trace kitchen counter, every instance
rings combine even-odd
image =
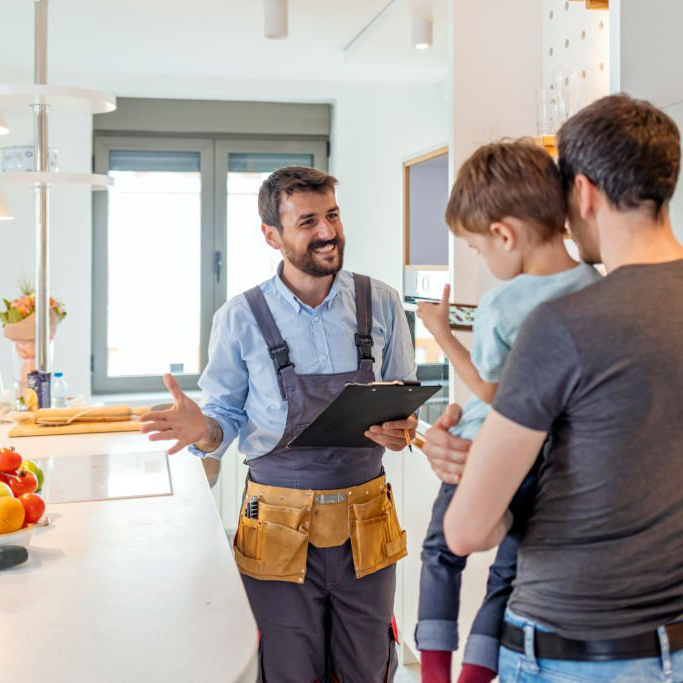
[[[169,457],[173,495],[107,501],[49,504],[47,511],[52,524],[33,533],[28,563],[0,572],[0,649],[5,655],[1,664],[2,680],[53,683],[173,683],[252,682],[256,679],[258,632],[200,461],[186,452]],[[42,437],[8,439],[8,425],[0,425],[0,443],[13,447],[26,458],[63,457],[90,454],[161,450],[138,433]]]

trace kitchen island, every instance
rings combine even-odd
[[[185,451],[169,458],[173,495],[98,501],[48,504],[49,527],[34,530],[26,564],[0,571],[0,648],[4,654],[1,680],[43,683],[178,683],[252,682],[256,680],[258,632],[200,460]],[[104,453],[112,457],[124,453],[161,450],[138,433],[16,438],[7,438],[8,425],[0,425],[0,444],[14,447],[24,458],[63,458]]]

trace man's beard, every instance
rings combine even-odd
[[[310,243],[304,252],[300,252],[296,251],[288,244],[283,239],[282,246],[282,250],[284,255],[291,264],[298,270],[308,275],[315,277],[324,277],[338,273],[343,268],[343,259],[345,243],[344,238],[336,237],[331,240],[317,240]],[[331,264],[319,263],[316,257],[325,256],[315,254],[314,250],[324,247],[330,244],[336,246],[338,258]]]

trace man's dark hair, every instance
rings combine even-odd
[[[562,126],[558,133],[559,166],[566,196],[571,191],[577,174],[583,174],[602,191],[616,209],[635,209],[650,205],[654,219],[658,218],[662,209],[673,196],[679,174],[681,151],[679,131],[673,119],[647,101],[634,99],[623,94],[601,98],[572,117]]]
[[[312,168],[296,166],[288,166],[275,171],[263,182],[259,191],[258,208],[262,223],[273,226],[282,231],[283,227],[280,218],[280,206],[282,195],[288,197],[297,192],[313,192],[323,194],[327,192],[333,192],[338,181],[332,176]]]

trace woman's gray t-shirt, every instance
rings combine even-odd
[[[574,294],[541,305],[527,319],[506,364],[493,409],[520,425],[549,432],[535,505],[519,554],[518,573],[510,603],[512,611],[550,627],[567,637],[591,639],[623,637],[657,627],[683,614],[683,260],[663,264],[623,266],[596,284]]]

